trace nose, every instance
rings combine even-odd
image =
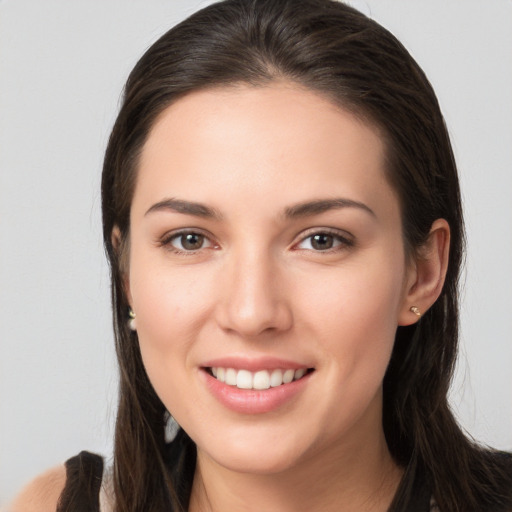
[[[222,298],[219,302],[217,312],[218,325],[226,331],[234,332],[245,338],[253,338],[266,333],[279,333],[288,330],[292,325],[293,319],[290,301],[284,286],[279,265],[273,262],[268,255],[251,253],[241,254],[232,256],[224,269],[223,282],[219,283],[222,288]]]

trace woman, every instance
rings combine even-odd
[[[481,449],[464,436],[449,410],[447,394],[457,347],[457,283],[463,247],[462,215],[456,169],[446,129],[434,94],[424,74],[395,38],[374,22],[341,3],[322,0],[292,1],[226,1],[200,11],[165,35],[142,57],[127,81],[124,101],[107,149],[102,183],[104,238],[111,267],[116,339],[121,376],[113,471],[102,476],[102,460],[87,453],[69,461],[66,474],[56,475],[53,509],[59,499],[59,510],[102,509],[123,510],[428,510],[439,505],[440,511],[512,510],[512,475],[510,456]],[[167,444],[166,431],[170,413],[180,427],[175,440]]]

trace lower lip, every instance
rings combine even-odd
[[[313,372],[308,373],[302,378],[287,384],[284,384],[264,390],[254,390],[240,389],[235,386],[231,386],[221,382],[203,370],[202,373],[206,380],[206,384],[211,393],[226,407],[234,412],[246,414],[261,414],[270,412],[278,409],[293,400],[297,394],[301,392],[307,384]]]

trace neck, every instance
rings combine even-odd
[[[218,464],[202,451],[198,449],[197,467],[193,485],[189,512],[224,512],[228,510],[236,510],[242,512],[254,512],[264,510],[270,512],[294,512],[298,510],[307,510],[311,512],[337,512],[345,510],[365,512],[383,512],[387,511],[401,479],[402,471],[393,461],[386,444],[383,432],[379,431],[373,439],[365,438],[365,443],[350,447],[346,445],[305,459],[297,466],[277,473],[267,474],[252,474],[233,471]]]

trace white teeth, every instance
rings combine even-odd
[[[302,368],[297,370],[296,370],[294,374],[294,380],[297,380],[301,378],[305,375],[306,371],[304,368]]]
[[[292,382],[294,377],[295,371],[292,369],[288,369],[284,372],[283,377],[283,383],[288,383]]]
[[[259,371],[254,374],[253,381],[253,388],[256,389],[261,390],[268,389],[270,386],[270,376],[268,371],[264,370],[263,371]]]
[[[236,386],[237,382],[237,373],[234,369],[230,368],[228,368],[227,370],[226,368],[225,379],[225,383],[229,385]]]
[[[275,387],[280,386],[283,382],[283,372],[279,369],[275,369],[277,370],[273,370],[271,375],[270,376],[270,385],[271,387]]]
[[[263,390],[290,383],[303,377],[307,372],[307,368],[301,368],[296,370],[288,369],[261,370],[256,372],[251,372],[247,370],[237,370],[232,368],[212,367],[211,372],[216,379],[231,386],[235,386],[240,389],[248,389]]]
[[[236,386],[241,389],[252,389],[253,385],[253,378],[251,372],[250,372],[246,370],[239,370],[236,379]]]

